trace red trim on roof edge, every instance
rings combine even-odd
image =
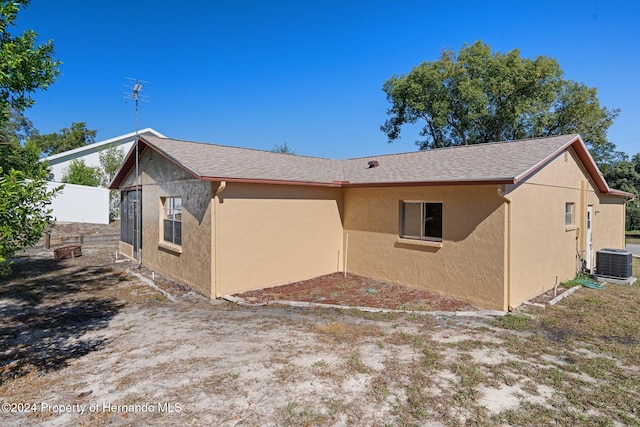
[[[601,193],[617,195],[618,194],[613,194],[603,177],[580,136],[576,134],[576,136],[528,170],[516,177],[515,182],[516,184],[527,179],[539,170],[551,160],[570,147],[572,148],[585,168],[598,189]]]
[[[335,183],[316,182],[308,181],[295,181],[281,180],[259,179],[243,178],[221,177],[214,177],[204,176],[199,178],[204,181],[213,181],[217,182],[222,181],[236,183],[265,184],[282,185],[311,186],[328,187],[338,188],[343,186],[342,185]]]
[[[135,145],[134,143],[108,187],[110,189],[118,189],[130,171],[135,165]],[[139,156],[141,158],[147,148],[152,150],[165,158],[190,174],[196,178],[200,179],[203,178],[179,162],[143,139],[140,135],[138,148]]]
[[[620,190],[614,189],[610,189],[609,193],[607,193],[614,196],[629,197],[634,198],[636,197],[635,194],[627,192]]]
[[[635,194],[609,188],[603,177],[580,136],[576,136],[528,170],[515,178],[504,178],[481,180],[449,181],[409,182],[352,183],[348,181],[318,182],[280,180],[201,176],[196,173],[147,141],[140,135],[139,140],[139,157],[143,155],[144,151],[148,148],[162,156],[197,179],[205,181],[223,181],[240,183],[309,186],[329,187],[334,188],[388,187],[421,186],[452,185],[481,185],[504,184],[516,184],[528,178],[542,168],[546,164],[569,147],[572,147],[574,151],[601,193],[624,197],[635,197]],[[135,163],[135,144],[131,149],[108,187],[110,189],[118,189]]]

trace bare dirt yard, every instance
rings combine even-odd
[[[50,250],[32,249],[15,260],[13,276],[0,280],[0,426],[123,426],[127,425],[264,426],[391,426],[526,425],[607,426],[640,425],[640,286],[607,286],[604,291],[581,289],[554,306],[543,309],[532,307],[501,317],[462,317],[451,315],[368,313],[354,310],[314,309],[277,306],[243,307],[222,301],[210,301],[158,277],[156,282],[174,295],[174,302],[126,271],[130,263],[114,263],[115,243],[84,245],[81,258],[54,261]],[[640,273],[637,258],[634,272]]]

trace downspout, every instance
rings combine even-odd
[[[218,293],[219,275],[219,252],[218,248],[219,242],[219,222],[218,218],[219,214],[219,195],[226,189],[227,183],[226,181],[221,181],[218,187],[214,193],[213,225],[214,236],[212,240],[212,244],[213,258],[214,262],[212,267],[214,270],[212,275],[213,285],[212,299],[219,297]]]
[[[505,195],[504,188],[501,189],[498,185],[497,190],[498,196],[506,203],[507,209],[507,249],[506,247],[507,255],[507,264],[506,268],[507,270],[506,274],[507,278],[507,309],[511,309],[511,288],[512,284],[511,271],[512,258],[511,254],[512,250],[512,213],[511,204],[512,200]]]

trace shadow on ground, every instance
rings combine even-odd
[[[124,304],[111,295],[111,288],[124,279],[122,274],[106,266],[85,266],[67,260],[61,261],[44,258],[23,258],[14,263],[12,275],[0,281],[0,385],[30,373],[42,373],[63,368],[73,359],[83,356],[104,346],[108,340],[100,336],[83,337],[88,332],[107,328],[109,320],[121,310]]]

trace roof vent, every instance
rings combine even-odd
[[[379,162],[377,160],[373,160],[368,162],[368,168],[374,168],[379,166]]]

